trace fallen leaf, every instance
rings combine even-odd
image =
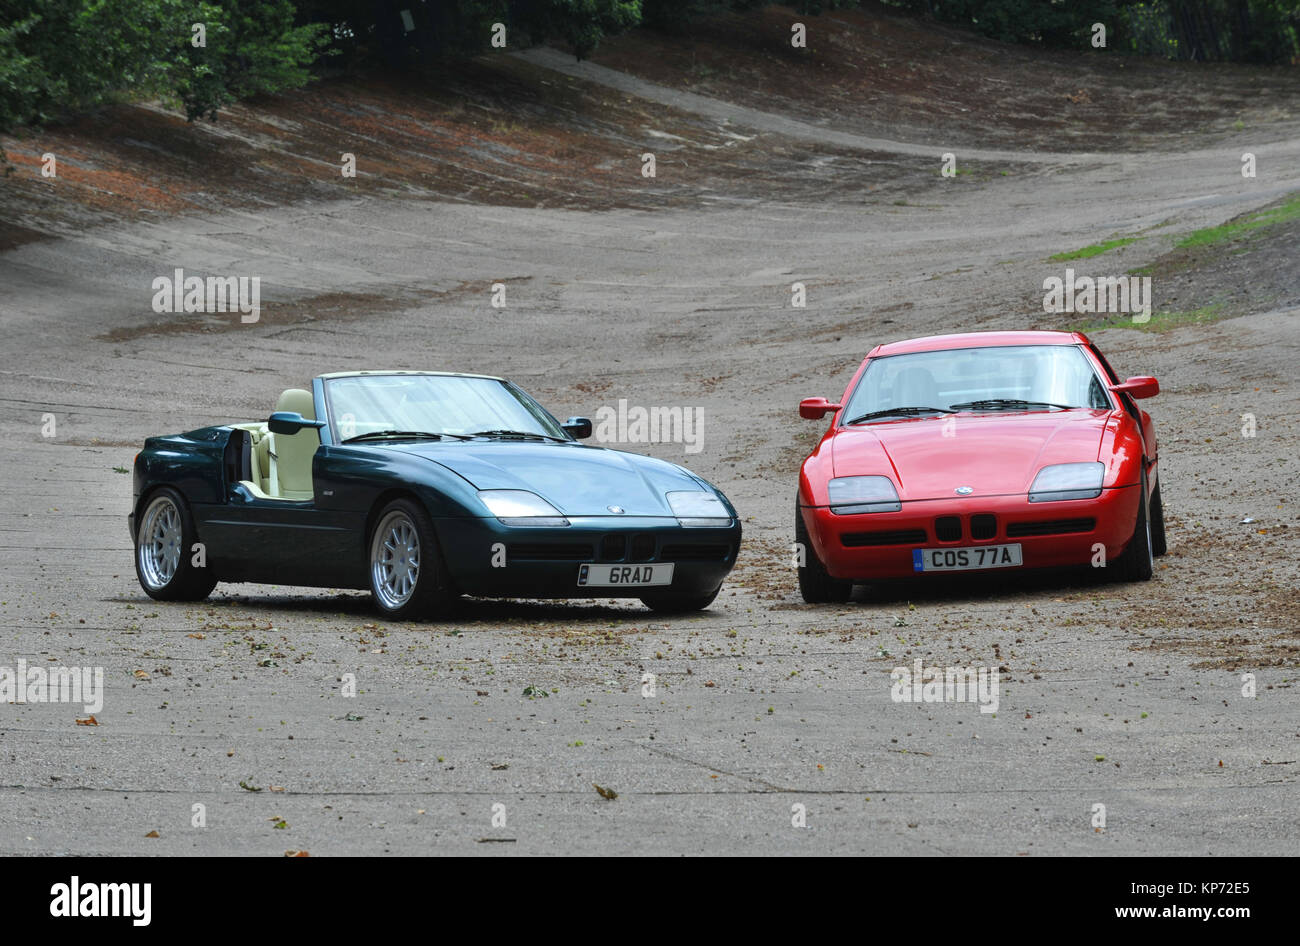
[[[618,796],[617,792],[611,789],[605,788],[594,783],[592,783],[593,786],[600,795],[607,800],[615,800]]]
[[[98,726],[99,724],[95,716],[92,715],[85,719],[77,718],[75,721],[76,725],[85,726]]]
[[[148,838],[155,839],[160,837],[160,833],[156,830],[152,830],[143,837]]]

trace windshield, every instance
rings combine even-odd
[[[408,375],[372,375],[326,379],[326,392],[331,418],[331,427],[340,441],[381,431],[422,432],[437,434],[466,435],[487,431],[514,431],[566,440],[570,439],[554,419],[525,393],[507,382],[484,378],[412,374]]]
[[[883,420],[906,416],[925,416],[925,412],[907,412],[892,417],[882,412],[908,408],[929,408],[946,413],[955,410],[1051,409],[1065,407],[1111,409],[1107,394],[1086,356],[1076,346],[1024,346],[986,347],[920,352],[871,359],[842,413],[845,424],[871,414]]]

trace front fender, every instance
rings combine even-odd
[[[313,473],[317,508],[344,512],[368,512],[383,493],[401,489],[416,493],[433,519],[483,515],[476,490],[467,480],[443,466],[416,455],[394,450],[378,450],[340,445],[322,445],[313,459]]]

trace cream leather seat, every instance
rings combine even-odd
[[[269,434],[269,469],[264,467],[262,471],[266,478],[266,493],[273,497],[288,500],[311,500],[313,496],[312,462],[320,442],[319,432],[313,428],[304,428],[295,435]],[[294,412],[309,420],[315,420],[314,399],[310,392],[300,389],[287,389],[280,396],[274,410]]]

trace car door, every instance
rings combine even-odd
[[[333,510],[321,508],[317,501],[321,494],[316,486],[311,499],[288,499],[269,496],[247,478],[247,467],[237,457],[227,464],[226,503],[218,510],[214,510],[202,524],[201,533],[210,546],[211,555],[222,579],[318,586],[345,587],[355,585],[356,534],[352,523]],[[316,482],[320,448],[312,462],[312,484]],[[237,454],[245,448],[237,442],[230,449]]]

